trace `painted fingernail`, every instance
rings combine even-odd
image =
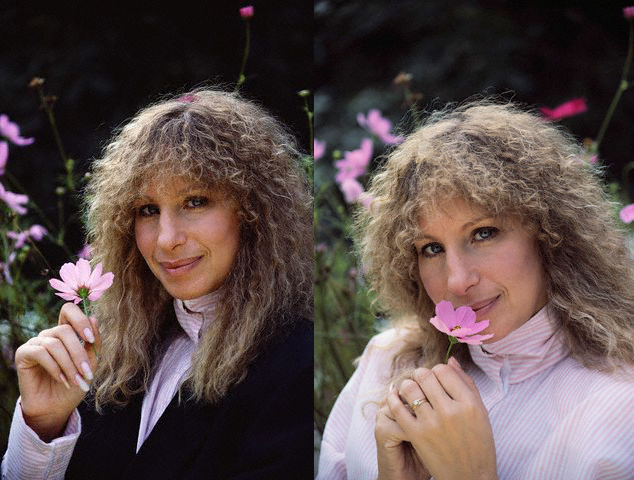
[[[71,387],[70,386],[66,378],[63,373],[59,373],[61,374],[59,375],[62,382],[65,386],[66,388],[70,390]]]
[[[87,362],[85,361],[81,363],[82,372],[83,371],[84,372],[84,376],[89,380],[92,380],[93,378],[93,374]]]
[[[80,388],[83,391],[87,393],[90,389],[88,385],[84,380],[79,374],[75,374],[75,380],[77,384]]]
[[[95,339],[92,330],[89,328],[85,328],[83,331],[85,337],[90,343],[94,343],[95,341]]]

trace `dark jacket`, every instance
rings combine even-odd
[[[233,388],[223,400],[214,406],[183,400],[179,405],[176,395],[140,449],[135,454],[143,395],[136,396],[125,408],[100,415],[84,403],[80,407],[82,429],[66,474],[66,479],[219,479],[223,480],[236,479],[313,479],[313,328],[311,323],[302,321],[296,324],[286,338],[270,345],[251,365],[245,380]]]

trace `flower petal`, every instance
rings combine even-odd
[[[77,304],[82,300],[76,295],[74,295],[66,293],[56,293],[54,294],[68,301],[72,301],[76,304]]]
[[[451,302],[443,300],[436,305],[435,309],[435,313],[446,326],[450,330],[458,325],[456,318],[455,312],[451,303]]]
[[[74,289],[66,283],[63,282],[57,279],[49,279],[49,284],[55,289],[61,292],[72,294],[76,294],[76,290]]]
[[[83,259],[79,259],[76,264],[77,278],[79,286],[88,286],[88,282],[91,274],[91,268],[90,264],[87,260]]]
[[[457,324],[464,328],[469,327],[475,323],[476,319],[476,315],[474,311],[470,307],[466,306],[461,306],[456,309],[455,315]]]
[[[437,329],[441,332],[446,334],[448,335],[452,335],[452,333],[450,330],[442,320],[439,315],[430,319],[430,323]]]
[[[459,331],[464,332],[461,336],[464,337],[468,335],[472,335],[481,332],[489,326],[489,320],[483,320],[470,326],[464,327]]]
[[[64,282],[71,288],[75,291],[79,286],[76,266],[71,263],[65,263],[60,269],[60,276]]]
[[[456,337],[459,342],[474,345],[480,345],[483,341],[492,337],[493,337],[493,334],[488,334],[486,335],[475,335],[467,337]]]
[[[86,283],[86,287],[90,289],[92,289],[94,285],[98,284],[99,281],[101,277],[102,269],[102,264],[100,261],[95,267],[95,268],[91,273]]]

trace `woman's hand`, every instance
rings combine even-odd
[[[88,384],[91,380],[97,365],[96,350],[101,345],[96,319],[86,317],[79,307],[72,303],[65,303],[60,312],[58,326],[43,331],[36,337],[30,339],[16,350],[15,361],[21,397],[21,406],[25,422],[45,441],[49,441],[59,436],[63,431],[70,415],[81,401],[89,388]]]
[[[387,403],[387,399],[383,399],[376,417],[375,437],[377,445],[378,480],[426,480],[430,477],[408,440],[406,434],[396,421]],[[398,390],[391,389],[390,394],[395,392],[398,398]]]
[[[414,371],[412,379],[403,382],[400,389],[401,395],[413,408],[413,412],[400,400],[398,392],[392,390],[387,397],[387,403],[391,413],[435,480],[474,479],[497,479],[497,472],[495,446],[488,414],[473,380],[463,371],[456,360],[452,358],[448,365],[441,364],[430,369],[420,368]],[[417,407],[413,402],[424,399]]]

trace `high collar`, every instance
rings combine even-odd
[[[194,299],[186,300],[174,299],[174,307],[178,322],[191,340],[197,345],[202,332],[215,318],[215,312],[218,300],[220,296],[220,289],[210,293]]]
[[[471,356],[475,364],[490,378],[494,381],[504,376],[503,383],[513,384],[521,382],[553,366],[569,354],[569,350],[565,343],[563,331],[555,326],[553,313],[548,304],[523,325],[499,341],[481,345],[469,345]]]

